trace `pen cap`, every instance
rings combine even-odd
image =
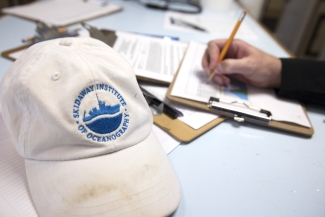
[[[16,61],[3,78],[0,86],[2,114],[18,153],[25,158],[26,171],[31,194],[38,213],[45,216],[103,215],[112,216],[140,216],[144,213],[150,215],[157,213],[161,216],[168,215],[177,208],[180,198],[180,188],[175,174],[160,144],[152,131],[152,114],[139,88],[132,68],[118,53],[102,42],[91,38],[64,38],[39,43],[31,47]]]

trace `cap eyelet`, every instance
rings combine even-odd
[[[59,80],[60,78],[60,73],[58,72],[54,72],[51,77],[52,80],[55,81]]]
[[[64,46],[68,46],[72,45],[72,38],[62,38],[59,43],[60,45]]]

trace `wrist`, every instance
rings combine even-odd
[[[279,58],[275,58],[274,62],[273,73],[274,77],[273,78],[273,84],[274,88],[279,88],[281,84],[281,80],[282,76],[281,75],[282,67],[282,63],[280,59]]]

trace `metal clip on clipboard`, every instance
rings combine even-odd
[[[227,102],[215,97],[210,97],[209,101],[207,106],[212,110],[214,110],[216,113],[230,117],[233,117],[235,121],[240,122],[248,121],[252,122],[256,122],[262,124],[269,124],[272,119],[272,115],[271,112],[266,110],[253,107],[246,104],[247,103],[237,101]]]

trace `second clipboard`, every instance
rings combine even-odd
[[[182,142],[187,143],[197,138],[214,127],[223,122],[226,118],[227,117],[221,116],[217,118],[216,118],[202,127],[196,130],[192,128],[183,122],[178,119],[173,119],[163,113],[162,115],[158,116],[153,116],[154,122],[155,124],[174,138]]]
[[[165,101],[161,101],[155,96],[150,92],[148,92],[152,90],[147,86],[151,86],[154,84],[142,81],[138,81],[144,95],[152,111],[153,115],[154,124],[160,128],[174,138],[184,143],[187,143],[197,138],[203,134],[219,124],[225,120],[225,117],[216,117],[209,122],[204,124],[204,125],[197,129],[195,129],[185,123],[179,119],[174,117],[179,115],[171,115],[171,113],[161,109],[161,104],[167,103]],[[161,91],[157,91],[162,97],[163,92],[165,92],[167,87],[164,85],[153,85]],[[163,108],[167,105],[170,107],[175,106],[169,103],[162,106]],[[159,102],[152,103],[154,97]],[[146,96],[151,95],[149,98],[149,103]],[[187,111],[183,114],[186,115]]]

